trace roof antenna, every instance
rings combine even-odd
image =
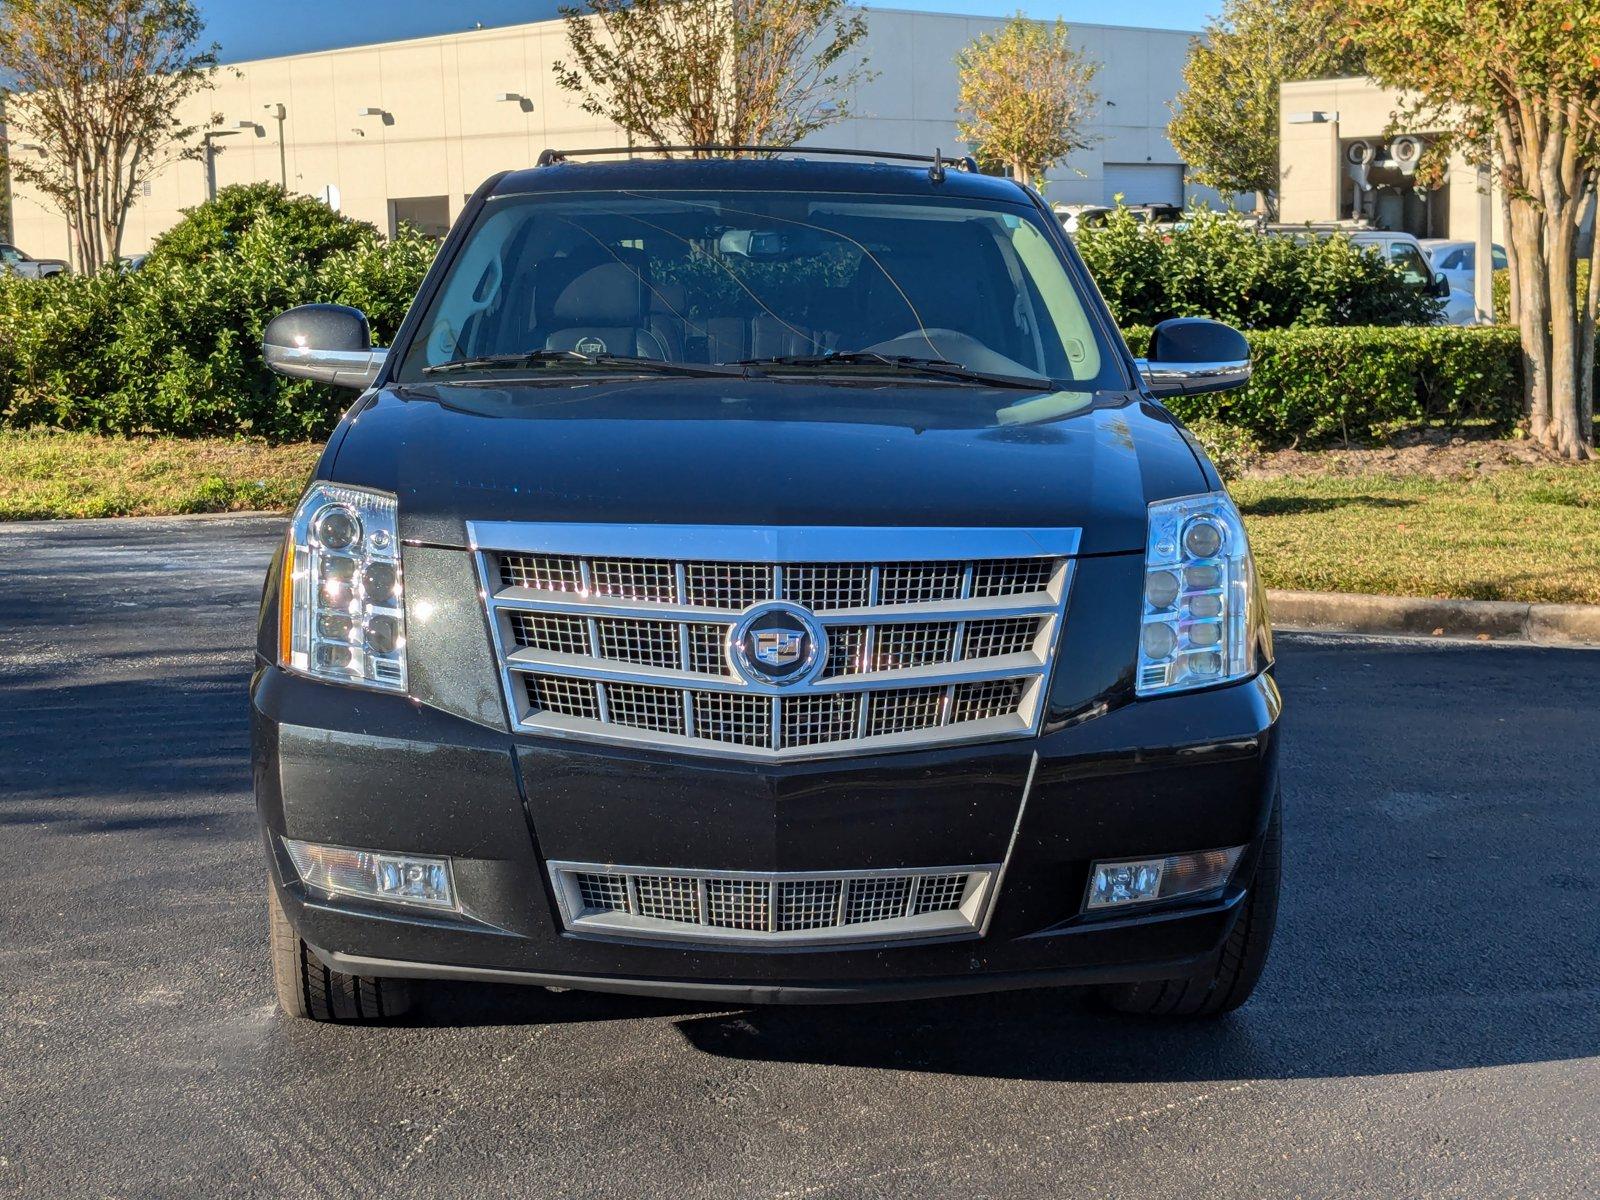
[[[938,185],[945,181],[946,175],[945,163],[942,157],[942,149],[936,148],[934,158],[929,170],[929,178],[931,183]]]

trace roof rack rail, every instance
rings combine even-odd
[[[976,161],[971,155],[946,159],[938,149],[933,155],[911,153],[813,146],[708,144],[695,146],[674,145],[670,146],[614,147],[561,150],[549,148],[542,151],[537,161],[537,166],[546,167],[580,157],[610,156],[619,155],[630,157],[663,153],[707,153],[712,154],[751,153],[840,156],[930,164],[930,176],[936,182],[942,181],[946,165],[953,165],[966,172],[976,174],[980,172]]]

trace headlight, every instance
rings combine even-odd
[[[292,520],[285,552],[281,598],[280,663],[291,670],[317,678],[395,691],[406,689],[405,622],[395,496],[386,493],[327,483],[314,483],[307,492]]]
[[[1156,503],[1149,506],[1147,549],[1136,693],[1145,696],[1215,685],[1248,677],[1256,671],[1257,630],[1251,626],[1259,600],[1254,567],[1242,521],[1231,499],[1223,491]]]

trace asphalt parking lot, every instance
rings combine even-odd
[[[250,799],[245,685],[259,581],[281,522],[243,518],[0,526],[0,1196],[652,1196],[699,1197],[1014,1196],[1593,1196],[1600,1193],[1600,819],[1600,654],[1546,648],[1282,638],[1279,675],[1288,699],[1285,893],[1277,945],[1256,999],[1222,1023],[1172,1026],[1099,1015],[1073,993],[1026,993],[864,1008],[746,1010],[526,989],[437,985],[410,1024],[388,1028],[323,1028],[277,1015],[266,964],[261,860]]]

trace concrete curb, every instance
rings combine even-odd
[[[1600,647],[1600,606],[1419,598],[1356,594],[1268,590],[1269,607],[1275,627],[1292,630],[1525,642],[1538,645]]]

